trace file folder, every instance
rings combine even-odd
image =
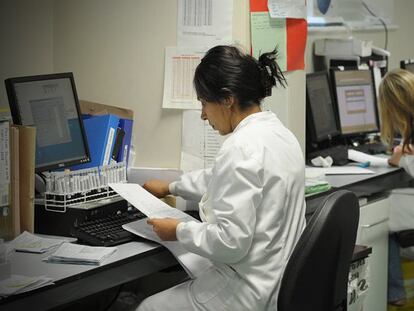
[[[91,160],[91,162],[78,165],[72,167],[73,170],[95,167],[110,164],[111,157],[116,137],[117,130],[119,122],[119,117],[111,114],[107,114],[104,115],[88,117],[82,121],[84,121],[84,126],[88,142]]]
[[[126,161],[127,165],[129,158],[129,154],[131,143],[133,127],[133,120],[131,119],[121,118],[119,122],[119,127],[124,130],[124,137],[118,154],[117,161],[118,162]]]

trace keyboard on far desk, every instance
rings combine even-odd
[[[351,149],[362,152],[368,154],[374,155],[377,154],[381,154],[386,153],[387,149],[387,147],[383,144],[379,142],[375,142],[377,143],[369,143],[356,146],[350,146],[349,149]]]
[[[112,246],[128,242],[133,240],[137,237],[130,232],[123,229],[121,225],[128,223],[147,217],[142,213],[136,209],[131,211],[127,211],[119,214],[107,215],[105,217],[89,220],[80,224],[76,225],[71,228],[71,235],[78,238],[79,242],[95,246]]]

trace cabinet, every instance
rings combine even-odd
[[[372,247],[372,253],[368,259],[368,272],[369,288],[363,304],[363,311],[387,311],[387,277],[388,265],[388,234],[389,230],[388,226],[389,214],[389,199],[385,197],[384,198],[362,206],[360,210],[360,218],[357,237],[357,244],[364,245]]]

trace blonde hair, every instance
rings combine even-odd
[[[391,147],[393,143],[395,135],[397,133],[401,135],[403,139],[403,153],[406,149],[410,151],[410,144],[412,144],[414,139],[413,127],[414,107],[414,74],[406,70],[400,69],[396,69],[386,74],[382,80],[379,87],[379,98],[381,121],[381,139]]]

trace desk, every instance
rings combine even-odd
[[[148,242],[131,242],[117,246],[118,250],[103,262],[101,266],[95,266],[43,263],[42,258],[47,256],[50,252],[42,254],[14,253],[11,259],[12,273],[31,276],[38,275],[47,275],[55,280],[55,285],[45,287],[26,293],[9,297],[0,301],[0,310],[16,311],[27,310],[36,311],[53,309],[107,289],[129,282],[170,267],[176,266],[177,262],[171,253],[157,244]]]
[[[40,259],[48,255],[47,253],[41,255],[21,253],[14,253],[12,260],[12,273],[18,273],[28,275],[38,275],[45,274],[55,279],[56,285],[43,288],[27,293],[9,297],[0,301],[0,310],[49,310],[85,297],[128,282],[170,267],[177,265],[175,258],[166,250],[156,244],[145,242],[131,242],[118,246],[117,252],[110,257],[99,267],[43,263]],[[362,228],[364,221],[374,214],[374,218],[380,215],[377,211],[387,212],[387,198],[386,191],[399,187],[406,187],[412,178],[401,169],[395,168],[371,168],[376,172],[372,175],[356,175],[328,176],[328,181],[335,187],[328,192],[307,196],[307,215],[311,215],[320,201],[328,194],[339,189],[347,189],[356,193],[359,198],[367,198],[367,204],[361,208],[360,227],[356,243],[372,247],[372,254],[369,259],[372,278],[366,304],[365,311],[386,311],[386,285],[388,238],[388,223],[382,223],[380,232],[367,233]]]
[[[412,181],[412,177],[403,170],[399,168],[383,167],[369,167],[376,174],[358,175],[330,175],[326,176],[327,181],[331,184],[333,188],[327,192],[307,196],[307,217],[310,217],[317,207],[326,196],[328,194],[341,189],[349,190],[355,193],[359,199],[361,207],[360,212],[360,218],[357,236],[357,244],[368,246],[372,248],[372,254],[368,257],[369,273],[369,288],[364,304],[364,311],[387,311],[387,282],[388,260],[388,225],[389,209],[388,192],[393,189],[397,188],[408,187]]]

